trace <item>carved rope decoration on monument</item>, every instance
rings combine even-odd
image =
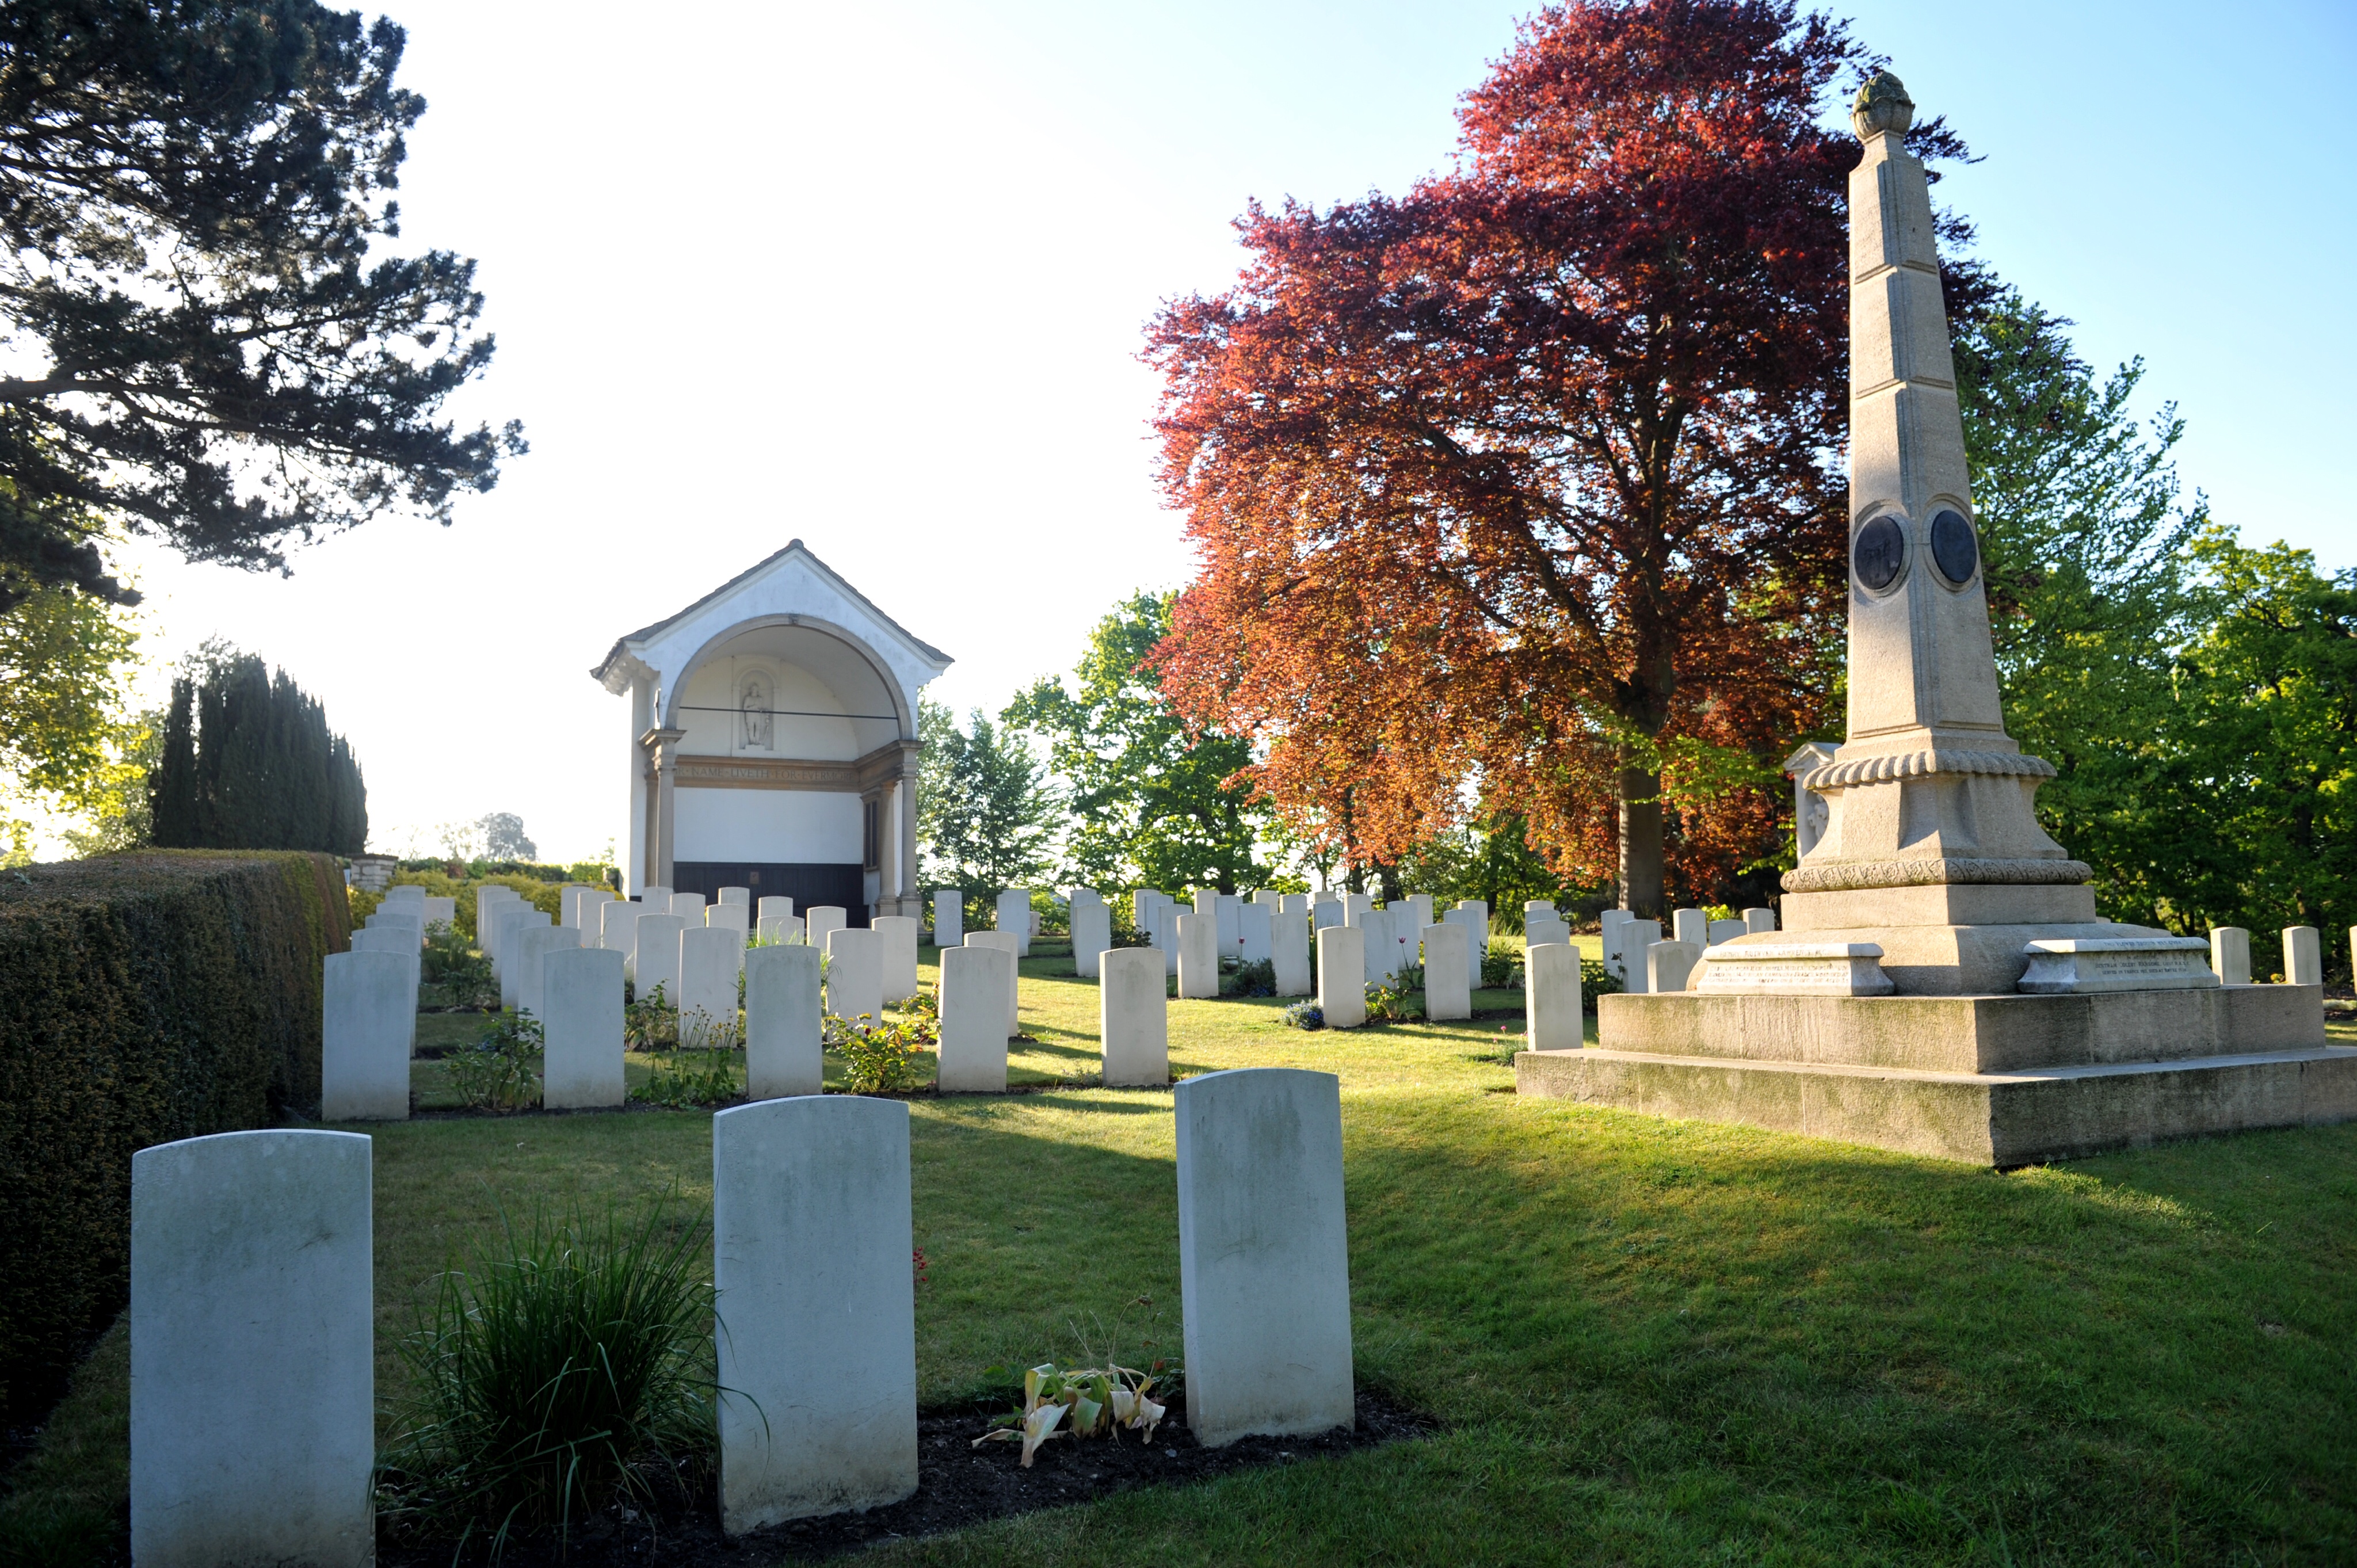
[[[1865,156],[1851,183],[1851,521],[1847,741],[1799,781],[1830,808],[1825,827],[1782,885],[1789,893],[1815,893],[1964,884],[2079,885],[2093,875],[2038,825],[2035,793],[2058,769],[2021,750],[2005,733],[1924,167],[1903,146],[1914,107],[1898,79],[1885,70],[1860,90],[1853,114]]]

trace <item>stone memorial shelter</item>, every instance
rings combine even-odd
[[[951,657],[909,633],[796,540],[679,612],[619,638],[591,674],[611,693],[629,699],[626,891],[633,897],[651,886],[716,898],[724,885],[793,898],[795,909],[840,905],[858,927],[878,915],[918,915],[915,811],[919,690],[950,667]]]

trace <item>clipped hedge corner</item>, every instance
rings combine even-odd
[[[286,1112],[316,1112],[319,1093],[322,958],[349,948],[349,918],[340,872],[332,857],[297,853],[148,851],[0,873],[0,1427],[35,1420],[62,1391],[79,1351],[121,1309],[127,1293],[130,1159],[136,1149],[180,1138],[270,1125]]]

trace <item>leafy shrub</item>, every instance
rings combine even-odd
[[[1272,961],[1257,961],[1248,963],[1241,963],[1234,970],[1222,972],[1220,988],[1221,995],[1253,997],[1275,995],[1275,980]]]
[[[542,1022],[527,1014],[505,1015],[485,1031],[473,1047],[449,1053],[444,1058],[447,1081],[470,1108],[513,1112],[538,1101],[544,1038]]]
[[[669,1004],[664,984],[660,983],[642,998],[631,991],[624,1009],[624,1035],[626,1048],[646,1053],[676,1049],[680,1043],[678,1011]]]
[[[348,904],[339,866],[328,856],[285,852],[137,851],[0,875],[0,1210],[9,1217],[0,1228],[0,1426],[29,1426],[59,1394],[84,1344],[118,1313],[127,1294],[129,1164],[135,1150],[175,1139],[271,1125],[286,1112],[317,1112],[319,1089],[322,959],[349,946]]]
[[[1374,983],[1366,987],[1366,1005],[1368,1023],[1403,1022],[1423,1018],[1426,1015],[1426,1000],[1421,992],[1412,992]]]
[[[716,1443],[711,1331],[716,1297],[701,1262],[707,1216],[679,1217],[668,1199],[626,1225],[610,1207],[594,1225],[576,1215],[554,1225],[541,1216],[521,1234],[511,1226],[468,1268],[448,1268],[401,1350],[414,1389],[404,1412],[406,1429],[386,1457],[382,1510],[393,1522],[464,1539],[488,1532],[495,1554],[517,1530],[568,1529],[619,1500],[651,1497],[653,1477],[705,1462]]]
[[[500,999],[498,983],[493,975],[490,959],[475,950],[452,925],[437,922],[426,928],[421,956],[421,1005],[456,1009],[497,1008]]]
[[[1157,1361],[1146,1371],[1117,1366],[1061,1369],[1050,1363],[1026,1369],[1022,1405],[995,1419],[991,1430],[973,1441],[971,1447],[996,1441],[1021,1443],[1021,1466],[1030,1468],[1038,1446],[1054,1437],[1111,1436],[1116,1442],[1124,1430],[1138,1432],[1141,1442],[1150,1443],[1167,1407],[1150,1395],[1169,1391],[1157,1385],[1164,1363]]]
[[[695,1053],[681,1050],[668,1063],[657,1066],[646,1082],[628,1090],[631,1101],[673,1108],[722,1105],[742,1097],[743,1086],[737,1064],[742,1059],[730,1050],[713,1050]]]
[[[1583,956],[1580,966],[1584,1011],[1596,1012],[1596,999],[1601,995],[1620,993],[1625,989],[1623,983],[1608,969],[1600,959],[1590,959]]]
[[[1519,961],[1512,953],[1504,950],[1494,948],[1481,958],[1480,985],[1486,989],[1504,988],[1512,984]]]
[[[836,1049],[844,1064],[843,1082],[846,1091],[862,1094],[909,1092],[922,1087],[927,1079],[922,1053],[939,1046],[938,1023],[920,1017],[905,1017],[892,1024],[862,1028],[847,1026],[827,1044]],[[869,1015],[862,1015],[859,1024],[867,1025]]]
[[[1326,1026],[1321,1006],[1313,999],[1293,1003],[1281,1010],[1279,1018],[1289,1026],[1308,1030],[1320,1029]]]

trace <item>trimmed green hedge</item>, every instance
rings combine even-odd
[[[287,1112],[316,1112],[319,1093],[322,958],[350,947],[341,871],[329,856],[293,853],[149,851],[0,873],[0,1427],[36,1419],[62,1391],[78,1354],[122,1307],[127,1292],[130,1160],[138,1148],[190,1136],[269,1125]]]

